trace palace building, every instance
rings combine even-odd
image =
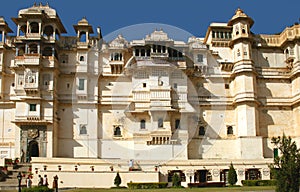
[[[16,35],[10,35],[13,31],[2,16],[0,20],[0,159],[21,158],[21,151],[25,151],[26,161],[31,163],[34,182],[35,184],[39,175],[48,175],[50,184],[54,175],[59,176],[59,187],[111,187],[115,176],[119,171],[124,187],[129,182],[166,182],[171,180],[173,174],[180,174],[184,186],[194,183],[225,182],[231,161],[238,173],[238,185],[242,180],[271,179],[271,174],[268,166],[278,154],[278,149],[271,142],[271,138],[285,134],[292,137],[296,142],[300,141],[300,25],[296,24],[287,28],[279,34],[268,35],[251,33],[251,28],[255,21],[239,8],[222,23],[212,23],[208,28],[205,37],[189,37],[187,42],[170,38],[164,29],[149,31],[143,39],[128,40],[120,34],[111,41],[104,41],[99,27],[95,30],[84,17],[73,26],[77,36],[68,36],[65,28],[56,11],[48,5],[36,4],[31,7],[20,10],[17,16],[12,19],[16,26]]]

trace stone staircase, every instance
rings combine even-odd
[[[2,176],[4,177],[0,182],[0,191],[5,190],[18,190],[18,182],[17,175],[18,175],[20,171],[22,175],[21,187],[26,187],[26,178],[29,174],[30,173],[29,170],[31,166],[31,164],[29,163],[20,163],[14,166],[9,166],[8,165],[7,170],[0,171],[1,172],[0,177]]]

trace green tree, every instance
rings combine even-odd
[[[270,165],[271,170],[277,180],[276,191],[277,192],[299,192],[299,179],[300,173],[299,175],[300,167],[300,154],[296,144],[295,141],[292,141],[291,137],[287,137],[284,135],[281,137],[273,137],[271,141],[278,149],[280,153],[278,157],[274,157],[274,163]]]
[[[231,186],[232,185],[236,184],[237,180],[237,174],[234,168],[232,163],[231,163],[229,168],[228,177],[228,182]]]
[[[116,187],[119,187],[122,181],[121,182],[121,178],[118,171],[117,174],[114,180],[114,185],[115,183]]]
[[[174,173],[172,177],[172,186],[175,187],[180,187],[181,185],[181,179],[178,173]]]

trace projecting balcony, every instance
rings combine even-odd
[[[40,33],[27,33],[26,36],[27,39],[37,40],[41,40],[42,37]]]
[[[87,42],[77,42],[77,48],[80,49],[87,49],[89,47],[89,43]]]
[[[152,52],[151,55],[152,58],[168,58],[169,54],[167,53],[161,53],[157,52],[156,54],[156,52]]]
[[[147,141],[147,145],[173,145],[178,144],[177,140],[171,139],[171,137],[169,136],[161,136],[157,137],[152,137],[152,140],[151,141]]]
[[[39,89],[38,84],[34,83],[25,83],[24,87],[24,91],[28,94],[35,94],[39,92]]]
[[[23,115],[17,115],[15,116],[15,120],[11,121],[14,123],[19,124],[52,124],[53,122],[53,116],[43,116],[39,114],[35,115],[33,114],[29,114],[25,116]]]
[[[33,53],[35,54],[26,54],[22,56],[16,56],[15,59],[15,66],[30,65],[34,65],[38,66],[41,62],[41,55],[37,53]]]

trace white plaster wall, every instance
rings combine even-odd
[[[262,159],[263,157],[263,148],[262,137],[242,137],[238,139],[240,143],[240,157],[238,158],[245,159]]]
[[[112,140],[101,140],[102,145],[101,146],[101,158],[106,159],[111,159],[118,158],[128,160],[132,159],[139,160],[155,160],[159,162],[164,162],[175,158],[180,159],[187,159],[187,144],[169,145],[146,145],[146,141],[139,143],[134,143],[134,141],[122,140],[114,139]]]
[[[41,172],[41,175],[47,174],[49,184],[52,188],[53,176],[57,175],[59,179],[59,185],[58,183],[59,188],[64,188],[68,187],[75,188],[86,188],[88,185],[88,188],[107,188],[114,187],[114,180],[116,176],[117,172],[96,172],[92,173],[88,172],[78,172],[72,171],[74,172]],[[127,183],[131,182],[159,182],[159,176],[158,172],[119,172],[122,182],[120,186],[126,186],[127,188]],[[37,185],[38,181],[38,177],[34,175],[33,185]]]
[[[240,136],[256,136],[257,115],[256,110],[254,107],[247,105],[238,105],[236,108],[237,113],[236,111],[237,119],[236,118],[237,125],[237,135]]]
[[[74,148],[74,157],[97,157],[98,155],[97,143],[98,141],[98,118],[96,106],[92,105],[77,105],[73,104],[73,110],[75,118],[74,117],[73,133],[74,133],[73,137],[77,144]],[[87,134],[80,134],[80,125],[86,125]]]
[[[260,110],[259,115],[260,113],[260,119],[259,123],[261,136],[267,137],[280,136],[284,133],[287,135],[294,135],[295,131],[293,127],[293,115],[291,110],[287,109],[283,110],[275,107],[276,108],[267,108]]]
[[[240,147],[239,144],[238,140],[234,139],[208,139],[208,140],[204,142],[202,146],[204,151],[203,156],[202,154],[203,159],[236,159],[240,157],[239,152]]]
[[[284,62],[285,58],[285,57],[282,51],[278,49],[253,49],[252,59],[253,59],[256,66],[261,67],[275,67],[273,68],[280,67],[286,67],[286,63]]]

